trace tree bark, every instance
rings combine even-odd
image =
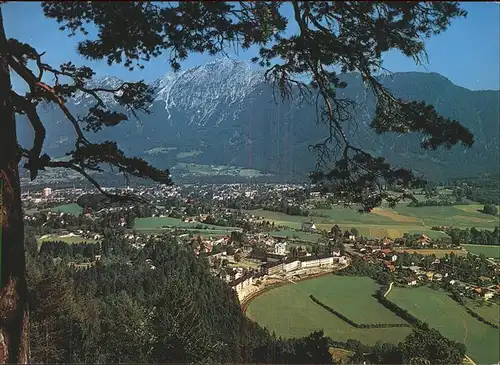
[[[9,94],[12,87],[6,58],[7,44],[3,23],[2,10],[0,6],[0,179],[2,186],[1,196],[3,201],[0,208],[1,238],[0,319],[0,363],[27,363],[29,350],[28,331],[27,288],[25,272],[24,239],[24,231],[20,184],[18,165],[20,158],[19,148],[17,142],[15,116],[13,106],[10,100]]]

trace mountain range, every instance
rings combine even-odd
[[[159,167],[175,167],[172,171],[185,172],[192,166],[233,166],[285,177],[304,176],[314,168],[316,156],[308,150],[309,145],[326,137],[327,126],[316,122],[316,107],[298,95],[290,100],[282,100],[277,92],[265,80],[263,71],[254,69],[246,62],[224,58],[207,64],[175,73],[170,73],[152,83],[155,92],[150,114],[139,114],[139,120],[133,118],[114,127],[110,127],[88,137],[93,141],[116,140],[120,148],[130,155],[142,157]],[[446,177],[469,176],[498,169],[500,160],[499,145],[499,129],[500,91],[473,91],[456,85],[441,75],[434,73],[405,72],[380,77],[380,81],[399,98],[426,102],[435,106],[436,110],[444,116],[458,120],[475,134],[475,145],[469,149],[457,145],[450,150],[424,151],[420,148],[421,135],[416,134],[401,135],[391,134],[376,135],[369,127],[375,108],[375,99],[364,85],[359,74],[353,73],[341,75],[348,84],[342,95],[356,101],[356,122],[347,127],[350,137],[366,150],[376,155],[384,155],[395,165],[411,167],[433,179],[442,179]],[[39,113],[47,128],[44,151],[52,157],[60,157],[73,148],[75,133],[70,124],[56,108],[39,107]],[[78,94],[68,102],[69,110],[78,115],[84,115],[93,101],[88,95]],[[21,115],[17,121],[20,143],[25,146],[31,146],[32,132],[26,120]],[[107,77],[93,81],[97,86],[119,86],[123,81],[115,77]],[[105,101],[112,109],[120,110],[111,95],[104,95]]]

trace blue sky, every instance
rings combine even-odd
[[[468,12],[467,18],[455,20],[447,31],[427,41],[426,46],[430,61],[424,66],[416,66],[413,61],[396,52],[389,52],[384,57],[384,67],[394,72],[412,71],[435,72],[442,74],[456,84],[473,90],[500,89],[500,3],[467,2],[461,4]],[[64,62],[71,61],[77,65],[86,64],[94,68],[98,76],[113,75],[130,81],[142,79],[152,81],[171,71],[165,59],[160,57],[146,64],[144,70],[127,71],[122,65],[108,67],[105,62],[87,62],[76,53],[77,37],[71,38],[59,30],[57,22],[44,17],[39,2],[10,2],[2,5],[4,24],[7,36],[29,43],[41,52],[46,51],[44,62],[54,65],[58,65]],[[213,59],[207,55],[192,54],[182,65],[182,69],[197,66]],[[253,48],[248,51],[236,53],[228,49],[228,54],[232,57],[248,61],[254,55],[257,49]]]

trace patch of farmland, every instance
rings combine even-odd
[[[467,347],[467,353],[476,363],[485,364],[497,363],[500,359],[500,334],[498,330],[483,323],[468,314],[465,309],[451,298],[444,292],[431,289],[427,287],[411,288],[406,288],[394,287],[388,296],[389,299],[401,307],[407,310],[413,315],[423,321],[428,323],[430,327],[436,328],[446,337],[459,342],[464,343]]]
[[[353,327],[316,304],[309,298],[311,294],[323,302],[357,323],[404,323],[403,320],[381,305],[371,296],[379,287],[371,278],[328,275],[322,277],[282,286],[273,289],[254,299],[248,306],[247,315],[271,331],[275,331],[277,335],[289,338],[303,336],[317,330],[324,330],[326,335],[337,341],[346,341],[350,339],[355,339],[367,344],[373,345],[381,339],[388,342],[397,343],[411,332],[411,328],[384,328],[362,329]]]

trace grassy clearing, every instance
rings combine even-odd
[[[444,225],[452,226],[460,228],[474,227],[484,229],[493,229],[498,223],[498,218],[481,213],[476,210],[477,205],[473,205],[473,209],[470,205],[448,206],[414,207],[409,207],[404,205],[400,205],[395,208],[396,212],[403,215],[421,219],[425,225],[429,227],[433,226]]]
[[[500,245],[498,246],[484,245],[471,245],[465,244],[461,246],[463,247],[468,251],[472,253],[478,254],[483,254],[487,257],[490,258],[495,258],[500,259]]]
[[[37,242],[40,247],[43,242],[52,241],[60,241],[64,242],[68,244],[85,243],[94,243],[98,242],[94,239],[81,237],[82,236],[61,236],[53,234],[49,235],[45,235],[41,237],[37,238]]]
[[[192,234],[198,234],[207,237],[216,237],[225,236],[229,235],[232,231],[237,230],[238,230],[238,228],[234,228],[220,229],[224,227],[219,227],[219,229],[192,229],[188,228],[187,231],[188,231]]]
[[[354,224],[340,224],[339,226],[342,230],[346,230],[352,228],[356,228],[360,234],[366,237],[373,237],[377,238],[388,237],[393,238],[402,237],[404,233],[417,234],[425,234],[432,238],[439,238],[448,237],[444,232],[434,231],[427,228],[423,228],[415,225],[400,225],[396,226],[376,225]],[[325,229],[320,225],[316,225],[320,228]]]
[[[462,250],[452,249],[422,249],[400,248],[395,248],[395,251],[400,252],[405,252],[414,254],[427,255],[434,255],[439,258],[443,257],[447,254],[453,253],[458,256],[466,256],[466,252]]]
[[[482,210],[484,207],[484,205],[480,204],[470,204],[466,205],[456,205],[455,208],[468,212],[475,213],[482,211]],[[496,206],[498,207],[496,208],[500,210],[500,206]],[[483,214],[484,216],[484,213],[480,213]]]
[[[500,325],[500,305],[497,304],[490,301],[475,300],[471,299],[466,299],[466,306],[470,309],[489,321]]]
[[[356,208],[345,208],[341,206],[333,206],[332,209],[313,209],[310,213],[314,216],[320,215],[327,217],[327,222],[334,222],[337,224],[365,224],[388,225],[396,225],[407,224],[409,219],[413,223],[418,225],[420,223],[417,219],[409,217],[406,218],[398,216],[396,213],[389,209],[383,208],[379,208],[374,212],[367,214],[362,214],[358,212]]]
[[[224,227],[201,223],[186,223],[181,220],[176,218],[166,217],[149,217],[147,218],[137,218],[135,221],[135,229],[140,230],[150,230],[148,231],[161,230],[165,226],[169,228],[187,228],[202,231],[220,231],[229,232],[241,229],[234,227]],[[208,227],[209,229],[201,228],[203,229],[198,229],[195,227],[201,224],[204,227]]]
[[[322,236],[319,234],[308,232],[298,231],[289,229],[287,230],[275,231],[269,232],[269,235],[274,236],[287,237],[290,239],[296,239],[314,243],[316,243]]]
[[[383,207],[374,209],[371,213],[361,214],[354,208],[345,208],[341,206],[334,206],[330,209],[311,209],[309,217],[297,216],[292,216],[277,212],[266,211],[261,209],[248,211],[247,212],[279,225],[300,230],[302,222],[312,220],[318,229],[329,230],[336,223],[343,231],[354,227],[365,237],[383,237],[387,236],[392,238],[401,237],[405,233],[425,234],[432,238],[444,238],[449,237],[443,232],[430,230],[431,226],[444,225],[449,225],[460,228],[475,227],[479,229],[493,229],[498,223],[498,218],[488,216],[477,211],[480,205],[470,205],[435,207],[409,207],[402,203],[394,209]]]
[[[373,345],[379,340],[397,343],[411,332],[411,328],[359,329],[351,326],[330,313],[310,300],[309,295],[314,295],[317,299],[339,311],[347,317],[358,323],[402,323],[402,320],[377,302],[371,295],[378,289],[378,285],[371,279],[363,277],[346,277],[330,275],[319,278],[300,282],[275,288],[254,299],[248,306],[247,315],[252,319],[279,335],[287,338],[304,336],[313,331],[323,329],[326,335],[335,340],[344,341],[355,339],[367,344]]]
[[[446,337],[456,341],[464,343],[467,347],[467,353],[475,362],[483,364],[490,363],[488,364],[497,363],[500,359],[500,352],[499,347],[500,339],[500,335],[499,331],[479,321],[468,314],[464,308],[453,300],[444,292],[440,291],[436,291],[427,287],[411,288],[406,288],[394,287],[390,293],[388,298],[421,320],[426,322],[432,327],[436,328]]]
[[[42,211],[47,211],[61,213],[66,213],[78,216],[82,213],[83,209],[84,208],[80,207],[77,203],[72,203],[70,204],[65,204],[45,209]]]
[[[419,219],[414,217],[405,216],[398,213],[395,210],[386,208],[375,208],[372,212],[373,214],[385,217],[397,222],[410,223],[416,223],[420,224],[423,222]]]
[[[166,217],[148,217],[146,218],[136,218],[135,221],[135,226],[134,224],[135,229],[149,229],[162,228],[163,226],[167,226],[177,228],[191,227],[200,223],[186,223],[181,220],[176,218]]]
[[[143,234],[158,234],[164,232],[168,232],[176,228],[185,230],[188,234],[195,235],[201,235],[205,237],[220,237],[229,235],[234,229],[230,228],[226,229],[222,229],[225,227],[219,227],[219,229],[200,229],[180,227],[170,227],[166,228],[146,228],[134,229]],[[128,230],[131,231],[133,230]]]
[[[257,209],[253,210],[243,210],[247,213],[256,216],[254,217],[259,217],[264,220],[274,221],[276,225],[276,222],[281,222],[297,223],[299,228],[300,228],[302,222],[309,221],[309,217],[301,216],[289,215],[279,212],[270,211],[261,209]]]

